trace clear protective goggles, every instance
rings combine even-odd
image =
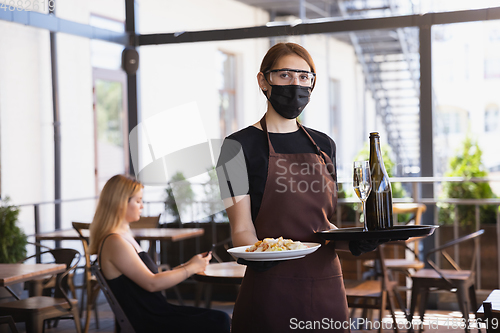
[[[309,87],[313,86],[316,74],[308,71],[293,69],[277,69],[273,70],[265,71],[265,75],[269,73],[269,78],[270,84],[275,85],[297,85]]]

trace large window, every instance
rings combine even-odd
[[[128,129],[126,99],[126,76],[121,68],[121,53],[124,46],[98,40],[91,40],[91,62],[93,69],[94,115],[95,183],[96,193],[99,193],[107,180],[116,174],[129,173],[128,144]],[[124,24],[125,23],[96,15],[91,15],[90,22],[94,26],[120,32],[124,32]]]
[[[94,113],[95,135],[95,158],[96,190],[98,194],[106,182],[112,175],[128,173],[129,169],[128,160],[128,143],[127,139],[128,127],[125,99],[125,86],[126,78],[124,72],[100,69],[94,69]]]
[[[500,113],[498,105],[493,104],[486,107],[485,114],[485,132],[492,132],[499,131],[500,129]]]
[[[450,158],[454,157],[462,146],[466,135],[477,141],[482,152],[482,160],[485,168],[490,169],[500,165],[500,158],[497,153],[498,149],[494,143],[500,139],[500,122],[499,114],[500,96],[498,92],[500,88],[500,57],[498,53],[500,49],[500,21],[474,22],[433,26],[432,62],[433,66],[433,97],[435,117],[437,125],[434,130],[434,141],[436,168],[438,177],[446,172]]]
[[[437,110],[437,125],[439,132],[445,135],[465,133],[467,131],[468,115],[467,111],[453,106],[440,106]]]
[[[329,90],[330,90],[329,95],[329,126],[330,134],[334,139],[338,139],[341,135],[340,131],[341,127],[341,123],[340,100],[340,93],[339,95],[340,88],[340,84],[338,80],[334,79],[330,79]]]
[[[225,137],[238,129],[238,122],[235,101],[236,97],[235,82],[235,56],[218,50],[217,55],[217,66],[218,70],[217,77],[217,86],[219,90],[219,106],[220,118],[221,138]]]

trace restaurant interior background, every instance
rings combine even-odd
[[[310,102],[301,119],[304,125],[327,133],[336,141],[339,178],[349,198],[352,162],[366,144],[370,131],[380,131],[382,142],[392,147],[390,155],[395,164],[392,174],[398,177],[428,176],[421,173],[420,81],[419,28],[414,26],[394,29],[361,30],[304,35],[224,40],[224,32],[220,32],[220,40],[143,46],[136,48],[139,54],[138,89],[138,124],[177,107],[196,102],[206,140],[220,139],[259,120],[266,110],[266,99],[258,89],[256,78],[261,60],[268,48],[276,42],[289,41],[300,43],[311,52],[317,68],[317,83]],[[20,225],[28,236],[34,234],[34,204],[40,203],[40,232],[71,228],[71,221],[91,222],[102,184],[114,174],[130,172],[127,90],[127,75],[121,67],[124,45],[97,38],[92,39],[67,33],[57,33],[56,49],[58,121],[54,121],[50,31],[36,27],[36,23],[22,24],[13,21],[8,6],[0,9],[0,190],[2,200],[10,196],[10,204],[21,206]],[[474,20],[475,22],[432,25],[432,83],[432,124],[431,128],[432,176],[441,177],[448,173],[450,158],[458,155],[467,136],[477,143],[482,153],[482,170],[487,171],[494,194],[500,197],[500,151],[497,145],[500,138],[500,20]],[[140,0],[135,2],[137,34],[174,33],[181,37],[185,32],[265,26],[294,26],[310,22],[362,19],[479,9],[500,6],[499,0],[452,1],[410,0],[307,0],[297,1],[211,0]],[[125,0],[55,0],[56,18],[124,34]],[[144,199],[147,203],[144,215],[162,214],[162,223],[173,220],[164,210],[167,183],[160,186],[146,185]],[[188,123],[167,122],[159,124],[166,144],[175,152],[183,137],[193,135]],[[53,204],[56,194],[55,128],[60,129],[60,205]],[[204,192],[196,187],[208,178],[196,177],[191,180],[195,195],[194,200],[202,201]],[[442,197],[441,182],[436,182],[431,196],[433,200]],[[60,224],[56,226],[56,206],[61,206]],[[412,200],[412,186],[409,182],[406,187],[408,200]],[[37,11],[48,14],[46,0]],[[434,223],[431,214],[426,223]]]

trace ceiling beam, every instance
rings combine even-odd
[[[0,10],[0,20],[21,24],[27,26],[49,30],[50,32],[59,33],[57,32],[93,39],[102,40],[123,45],[127,45],[129,41],[128,34],[121,32],[121,33],[92,26],[59,18],[54,15],[46,14],[33,11],[12,11]]]
[[[492,8],[436,13],[429,13],[421,15],[411,15],[364,19],[355,19],[341,20],[337,18],[320,19],[303,21],[297,24],[276,22],[269,26],[263,26],[229,29],[211,30],[187,32],[187,31],[171,33],[147,34],[138,36],[138,42],[140,46],[150,45],[198,42],[274,37],[288,35],[304,35],[381,29],[390,29],[408,27],[416,27],[429,24],[433,25],[480,21],[500,19],[500,7]]]

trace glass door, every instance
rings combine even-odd
[[[96,193],[100,193],[106,181],[114,175],[128,173],[129,171],[128,146],[128,128],[126,102],[126,76],[122,71],[101,69],[94,68],[93,74],[94,111],[95,172]]]

